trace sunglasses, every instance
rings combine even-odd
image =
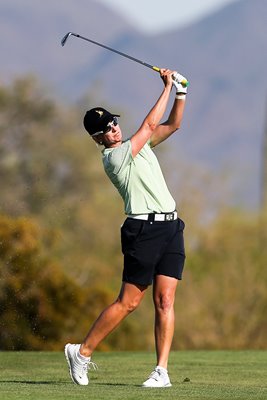
[[[106,134],[111,131],[111,130],[113,126],[117,126],[118,124],[118,117],[114,116],[113,118],[102,131],[99,131],[91,135],[93,138],[93,136],[97,136],[101,134]]]

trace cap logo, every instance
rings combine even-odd
[[[96,110],[96,114],[97,112],[100,116],[100,118],[103,114],[103,111],[99,110]]]

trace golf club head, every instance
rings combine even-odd
[[[69,32],[62,38],[61,43],[61,45],[64,46],[66,42],[69,37],[70,36],[74,33],[70,32]]]

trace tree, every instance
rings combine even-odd
[[[189,253],[187,279],[188,283],[186,289],[182,294],[181,313],[179,313],[179,324],[178,328],[182,337],[178,337],[185,348],[250,348],[266,348],[265,334],[267,327],[265,315],[267,304],[266,283],[267,285],[266,256],[262,253],[259,240],[257,215],[228,210],[216,218],[213,223],[203,229],[193,251]]]
[[[12,219],[1,215],[0,220],[0,320],[1,327],[0,332],[0,349],[29,349],[54,348],[62,337],[63,333],[73,328],[73,317],[84,300],[84,293],[77,284],[64,273],[62,266],[51,256],[51,251],[54,244],[53,232],[44,232],[36,222],[26,218]]]

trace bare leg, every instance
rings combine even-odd
[[[110,332],[114,330],[125,317],[130,313],[135,310],[140,303],[145,293],[146,287],[128,283],[123,282],[119,296],[117,300],[112,304],[105,309],[99,316],[89,331],[82,344],[81,343],[80,353],[85,356],[89,357],[97,346]]]
[[[167,369],[168,361],[169,354],[172,342],[174,331],[174,321],[175,323],[174,306],[175,294],[178,281],[174,278],[161,275],[157,275],[154,280],[153,295],[154,302],[155,308],[155,338],[157,358],[157,365]]]

